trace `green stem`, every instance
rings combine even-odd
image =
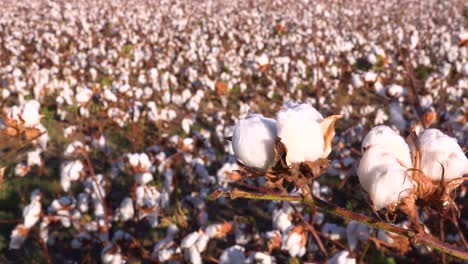
[[[220,196],[226,196],[231,199],[242,198],[260,200],[282,201],[299,202],[311,206],[315,206],[326,213],[340,217],[349,220],[353,220],[377,229],[381,229],[390,232],[409,238],[416,243],[421,243],[432,248],[436,249],[445,253],[464,260],[468,260],[468,252],[460,250],[452,246],[442,242],[430,235],[418,233],[412,230],[401,228],[381,221],[368,216],[350,211],[332,204],[313,196],[312,199],[306,197],[298,196],[282,195],[267,193],[256,193],[243,191],[235,188],[230,192],[226,192],[218,191],[213,195],[215,199]]]

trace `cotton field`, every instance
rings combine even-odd
[[[167,0],[159,1],[116,0],[88,1],[0,1],[0,263],[203,263],[238,264],[326,263],[335,264],[374,263],[461,263],[468,261],[468,202],[467,198],[468,160],[468,4],[464,0],[428,1],[393,0],[381,1],[262,0],[202,1]]]

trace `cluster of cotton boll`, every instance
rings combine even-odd
[[[408,135],[413,126],[418,129],[422,172],[436,182],[441,179],[443,164],[445,181],[460,179],[466,171],[465,156],[460,146],[467,146],[468,35],[461,1],[355,1],[349,3],[279,0],[192,1],[170,0],[152,2],[107,0],[97,3],[33,0],[28,2],[2,3],[0,21],[0,169],[7,165],[3,182],[7,198],[20,196],[24,210],[20,206],[12,213],[10,204],[0,211],[10,221],[18,220],[5,237],[12,251],[43,250],[44,246],[29,242],[39,235],[53,262],[81,262],[87,253],[107,264],[137,261],[249,263],[286,263],[290,257],[311,262],[354,263],[367,240],[386,236],[353,223],[339,223],[318,212],[313,214],[300,206],[276,202],[233,207],[225,199],[209,200],[209,193],[218,188],[226,190],[238,185],[261,186],[262,179],[239,180],[232,172],[246,166],[262,173],[269,173],[277,161],[274,146],[278,136],[286,147],[286,166],[328,158],[332,164],[325,176],[313,181],[312,191],[315,196],[348,208],[363,210],[364,198],[356,190],[360,182],[378,210],[408,196],[415,183],[403,173],[413,166],[412,151],[399,135]],[[342,115],[332,146],[324,134],[327,118],[325,114]],[[323,254],[314,236],[301,219],[310,220],[328,249],[333,245],[346,244]],[[446,236],[459,246],[464,239],[448,227]],[[373,126],[387,125],[383,138],[375,137]],[[16,155],[3,155],[16,147],[27,150]],[[246,214],[269,224],[253,224]],[[455,200],[463,198],[467,190],[463,185]],[[431,221],[421,217],[427,226],[436,225]],[[27,254],[17,254],[27,263]],[[301,189],[290,192],[302,196]],[[232,143],[224,139],[232,136]]]
[[[287,149],[286,161],[289,166],[294,163],[307,162],[312,162],[322,158],[326,158],[331,151],[330,142],[326,142],[327,127],[322,116],[314,107],[309,104],[303,104],[292,102],[286,102],[282,110],[277,113],[276,119],[267,118],[257,114],[252,114],[241,120],[237,123],[234,129],[232,138],[233,150],[236,157],[243,165],[263,171],[266,171],[272,167],[277,159],[274,147],[278,137]],[[331,118],[335,120],[341,116],[332,116]]]
[[[426,129],[419,136],[415,145],[411,149],[403,138],[389,127],[385,126],[378,126],[371,129],[362,142],[362,146],[363,156],[360,162],[357,173],[361,184],[363,188],[369,195],[377,210],[391,205],[395,206],[403,199],[412,193],[419,183],[411,175],[407,170],[415,168],[416,162],[420,164],[420,170],[431,180],[436,181],[440,184],[462,177],[468,173],[468,159],[455,138],[450,137],[437,129]],[[416,161],[416,151],[419,151],[418,155],[420,155]]]

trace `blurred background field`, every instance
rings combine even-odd
[[[246,259],[253,252],[266,252],[279,263],[325,263],[334,253],[348,249],[343,220],[328,216],[314,223],[327,252],[321,251],[312,235],[308,236],[306,254],[300,258],[279,249],[268,251],[266,232],[276,229],[273,212],[284,207],[281,203],[240,200],[210,200],[209,194],[219,188],[230,189],[229,171],[237,168],[228,138],[237,121],[251,112],[273,117],[285,102],[298,101],[313,104],[323,115],[340,114],[344,117],[337,123],[330,170],[317,181],[316,195],[347,209],[373,215],[361,191],[355,170],[360,157],[360,142],[369,129],[377,124],[388,124],[405,137],[415,124],[438,128],[456,138],[461,146],[468,146],[468,7],[465,1],[321,1],[317,0],[231,1],[53,1],[1,1],[0,6],[0,116],[5,119],[11,106],[21,107],[31,100],[39,101],[42,118],[36,128],[44,134],[32,141],[0,134],[0,167],[6,167],[0,190],[0,263],[100,263],[108,245],[115,246],[129,263],[162,263],[161,250],[155,249],[172,223],[180,229],[168,247],[172,253],[167,260],[176,263],[186,261],[180,244],[187,235],[217,223],[229,222],[233,228],[221,237],[211,239],[201,256],[205,263],[217,263],[224,249],[237,244],[244,248]],[[364,263],[458,262],[427,248],[410,246],[405,250],[376,243],[379,239],[376,230],[370,234],[375,240],[361,241],[352,256]],[[452,221],[450,215],[440,222],[431,209],[420,212],[425,224],[434,236],[465,250],[467,245],[463,235],[468,232],[466,186],[461,187],[456,199],[462,213],[458,221]],[[19,249],[9,249],[11,232],[23,219],[23,208],[30,203],[30,193],[37,188],[42,192],[41,206],[43,214]],[[121,220],[121,202],[126,197],[132,198],[136,214],[129,220]],[[146,153],[149,165],[145,169],[133,167],[131,153]],[[71,179],[63,167],[75,161],[83,163],[77,179]],[[71,206],[60,213],[49,208],[60,197],[69,197]],[[305,208],[302,212],[287,212],[294,223],[301,221],[297,213],[311,218],[318,215]],[[324,228],[328,222],[338,225],[329,232],[340,234],[338,239],[331,238]],[[138,190],[145,193],[138,203]],[[71,224],[67,226],[62,218],[70,218]],[[81,202],[80,193],[90,201]],[[152,180],[141,180],[149,174]]]

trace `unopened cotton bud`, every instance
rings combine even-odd
[[[273,165],[275,158],[274,143],[277,135],[276,130],[276,123],[274,119],[266,118],[258,114],[251,114],[244,119],[239,121],[237,125],[235,126],[232,139],[232,145],[236,158],[245,165],[264,171]]]
[[[420,136],[418,140],[419,142],[421,161],[421,169],[425,175],[433,180],[440,180],[444,173],[444,180],[449,181],[461,177],[468,172],[468,160],[460,146],[458,144],[456,139],[449,136],[437,129],[426,129]]]
[[[308,104],[294,104],[289,106],[287,106],[277,113],[277,123],[278,135],[285,146],[287,150],[286,160],[288,164],[307,161],[314,161],[320,158],[323,153],[325,144],[320,123],[323,119],[322,115],[313,107]]]

